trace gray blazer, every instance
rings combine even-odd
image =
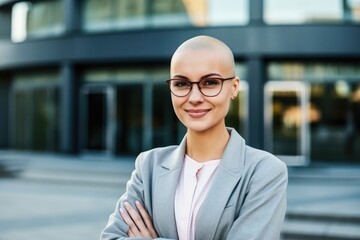
[[[269,153],[247,146],[244,139],[233,129],[228,128],[231,135],[226,147],[219,166],[215,172],[213,182],[196,219],[196,229],[195,236],[196,240],[226,239],[253,240],[278,240],[284,219],[286,207],[287,169],[285,164],[277,158]],[[175,193],[181,170],[185,152],[186,140],[186,135],[180,145],[154,149],[140,154],[135,162],[135,169],[127,185],[126,193],[119,199],[114,212],[110,217],[107,225],[101,234],[101,240],[120,239],[127,239],[128,226],[124,222],[119,213],[119,208],[123,206],[125,200],[134,206],[134,201],[138,200],[144,204],[153,220],[154,227],[161,239],[178,239],[174,210]]]

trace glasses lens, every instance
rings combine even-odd
[[[170,89],[172,93],[178,96],[184,96],[188,94],[191,89],[191,84],[189,81],[178,79],[174,79],[170,81]]]
[[[207,96],[214,96],[218,94],[221,90],[222,86],[222,81],[219,79],[211,78],[207,78],[209,79],[205,79],[199,82],[199,86],[201,90],[202,93]]]

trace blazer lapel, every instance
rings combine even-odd
[[[153,212],[154,216],[154,225],[155,223],[157,228],[159,236],[165,236],[168,238],[176,239],[178,238],[176,225],[174,203],[176,190],[181,172],[184,157],[185,153],[186,141],[186,136],[181,143],[171,155],[167,157],[163,163],[156,179],[153,204],[154,206]]]
[[[229,129],[231,135],[223,155],[219,166],[215,173],[214,177],[211,184],[212,184],[200,210],[199,211],[196,221],[195,239],[204,240],[214,239],[219,221],[226,206],[233,190],[241,177],[241,171],[244,163],[245,145],[244,139],[235,131]]]

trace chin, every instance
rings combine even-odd
[[[199,133],[205,132],[212,128],[212,127],[207,124],[203,122],[200,122],[194,123],[193,122],[189,124],[186,124],[186,126],[189,132],[190,131],[191,131]]]

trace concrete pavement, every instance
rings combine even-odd
[[[288,205],[286,220],[284,225],[283,234],[284,239],[291,239],[295,240],[308,239],[349,240],[360,240],[360,170],[359,166],[340,166],[314,165],[309,167],[289,168]]]
[[[0,178],[0,194],[6,196],[0,199],[0,240],[9,239],[24,239],[20,232],[25,232],[26,236],[33,235],[29,239],[44,239],[40,236],[47,235],[46,239],[60,239],[65,236],[69,239],[98,239],[98,234],[110,214],[119,195],[124,191],[126,183],[134,167],[134,158],[108,159],[93,157],[77,157],[42,155],[8,152],[0,152],[1,171],[7,178]],[[349,240],[360,239],[360,166],[311,165],[307,167],[289,167],[288,206],[287,215],[283,230],[282,238],[285,240],[318,239],[332,240],[339,239]],[[26,197],[27,201],[34,206],[24,207],[21,201],[22,191],[27,189],[30,197]],[[46,198],[48,202],[42,202],[43,206],[38,205],[42,198]],[[46,231],[40,227],[42,222],[46,222]],[[62,207],[54,209],[52,201]],[[27,215],[13,213],[19,211],[18,207]],[[31,216],[35,216],[35,220],[31,222]],[[72,233],[72,238],[64,233]],[[42,214],[37,213],[39,207]],[[93,211],[95,205],[98,211]],[[2,225],[11,230],[3,231],[6,229]],[[60,203],[57,199],[63,199]]]

